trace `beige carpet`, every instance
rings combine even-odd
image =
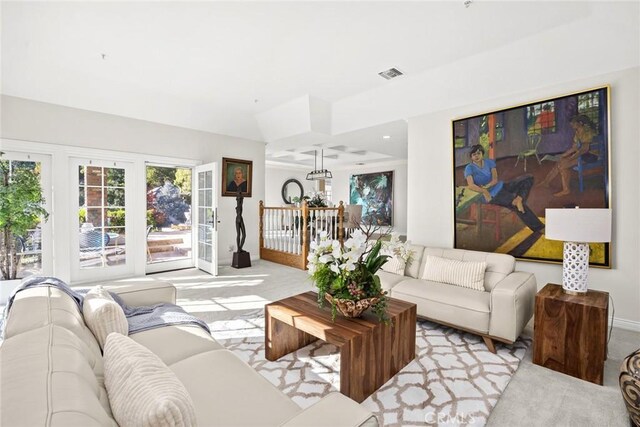
[[[446,425],[450,423],[458,425],[484,425],[497,401],[515,372],[529,344],[530,340],[520,340],[510,347],[498,345],[497,354],[490,353],[479,337],[420,320],[417,327],[416,344],[416,359],[365,401],[363,406],[375,413],[384,425]],[[261,313],[237,319],[210,323],[213,336],[222,344],[235,353],[302,407],[308,407],[330,392],[339,391],[339,353],[335,346],[318,341],[274,362],[267,361],[264,357],[264,318]]]

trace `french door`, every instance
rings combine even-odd
[[[70,243],[71,241],[71,281],[84,281],[120,277],[130,275],[134,273],[133,251],[135,247],[132,240],[133,234],[132,207],[133,198],[132,177],[133,163],[76,158],[70,159],[71,173],[71,196],[72,210]]]
[[[23,234],[15,237],[16,252],[20,255],[21,261],[18,266],[16,278],[21,279],[33,275],[53,275],[53,260],[52,227],[53,219],[52,202],[51,157],[47,155],[7,151],[0,156],[0,161],[4,162],[4,166],[10,178],[21,170],[34,172],[39,178],[44,201],[43,207],[50,215],[48,221],[34,218]]]
[[[218,176],[216,162],[195,167],[196,176],[195,179],[196,186],[195,197],[197,233],[195,248],[196,250],[196,267],[215,276],[218,274],[218,269],[217,254],[218,250],[217,229],[218,220],[217,215],[217,204]]]

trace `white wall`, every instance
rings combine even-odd
[[[640,329],[640,185],[640,176],[638,164],[640,157],[640,117],[640,68],[634,68],[600,75],[563,84],[541,88],[527,87],[527,76],[520,76],[522,92],[514,95],[428,114],[410,119],[409,124],[408,159],[409,182],[408,193],[408,238],[417,243],[434,246],[453,247],[453,202],[451,126],[451,119],[462,117],[582,90],[606,84],[611,84],[611,173],[613,221],[612,269],[590,269],[589,288],[608,291],[613,299],[617,326]],[[542,263],[518,262],[516,268],[536,274],[539,288],[549,282],[562,283],[562,266]],[[489,79],[481,82],[479,90],[497,94],[501,93],[501,79]],[[537,74],[540,70],[536,69],[531,71]]]
[[[134,153],[200,161],[204,163],[218,162],[220,169],[223,156],[254,161],[252,197],[244,200],[244,216],[247,232],[246,248],[254,258],[259,258],[258,237],[258,201],[264,199],[265,152],[264,143],[133,119],[39,102],[3,95],[1,99],[1,119],[0,134],[1,138],[67,146],[69,150],[78,147],[115,151],[125,161],[128,153]],[[230,262],[231,256],[228,250],[229,245],[235,245],[235,197],[221,197],[219,192],[219,259],[221,264]],[[54,196],[58,204],[54,208],[54,215],[69,215],[70,201],[64,199],[68,181],[57,186],[54,181]],[[67,163],[53,160],[54,175],[66,176]],[[54,234],[56,240],[63,240],[70,230],[59,228]],[[63,269],[59,260],[56,275],[68,280],[68,270]],[[68,246],[56,244],[55,249],[59,253],[68,253]],[[145,272],[135,271],[140,274]]]
[[[264,181],[265,185],[265,206],[276,207],[285,205],[281,195],[282,184],[289,179],[297,179],[303,185],[304,195],[315,191],[317,181],[306,180],[306,175],[312,169],[306,170],[277,166],[267,165],[265,169],[265,177]]]
[[[379,172],[390,171],[394,171],[393,192],[393,229],[401,234],[405,234],[407,230],[407,164],[405,161],[373,165],[353,166],[348,169],[342,169],[332,170],[333,177],[332,184],[333,201],[336,205],[342,200],[345,205],[349,203],[349,182],[350,176],[355,174]]]

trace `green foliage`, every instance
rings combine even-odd
[[[176,170],[175,175],[174,185],[180,188],[180,193],[184,198],[187,204],[191,205],[192,195],[192,171],[189,169],[184,169],[180,168]]]
[[[15,241],[17,237],[25,236],[28,230],[36,227],[41,220],[47,221],[48,213],[43,207],[45,202],[40,184],[39,174],[33,169],[20,167],[16,167],[11,170],[11,162],[0,158],[0,228],[2,232],[1,238],[0,267],[4,279],[15,279],[19,262],[16,252]]]
[[[107,212],[108,224],[111,226],[125,226],[125,210],[123,209],[120,209],[116,210],[110,210]]]
[[[164,185],[165,181],[167,180],[172,183],[176,180],[176,168],[170,167],[164,167],[150,166],[146,168],[147,186],[148,188],[152,188],[157,187]]]
[[[382,288],[380,280],[376,273],[390,256],[380,254],[383,242],[378,241],[368,253],[364,252],[354,265],[353,270],[337,268],[331,269],[331,263],[316,263],[311,276],[318,290],[318,302],[320,307],[324,306],[325,294],[329,294],[334,298],[351,300],[355,301],[366,298],[380,297],[380,301],[372,306],[372,310],[381,322],[389,322],[386,313],[386,302],[385,292]],[[335,318],[336,312],[336,304],[332,303],[332,317]]]
[[[80,208],[78,212],[79,220],[79,224],[82,224],[86,222],[86,208]]]

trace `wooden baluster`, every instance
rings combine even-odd
[[[338,213],[338,241],[339,239],[341,246],[344,242],[344,230],[343,226],[344,210],[344,206],[342,201],[339,202]]]
[[[274,228],[274,213],[273,209],[270,209],[269,216],[269,224],[270,244],[270,249],[274,249],[275,248],[275,244],[273,232]]]
[[[278,209],[278,216],[276,217],[278,221],[278,250],[283,252],[284,248],[284,242],[282,239],[282,226],[284,225],[282,219],[282,209]]]
[[[303,200],[301,213],[302,217],[301,221],[302,225],[300,232],[302,233],[302,254],[300,268],[306,269],[308,252],[308,225],[307,218],[309,214],[309,209],[305,200],[304,202]]]
[[[288,251],[288,252],[293,253],[293,210],[289,209],[288,211],[287,209],[287,219],[288,217],[287,224],[288,229],[287,233]]]
[[[261,252],[264,247],[264,231],[263,227],[264,213],[264,203],[261,199],[259,202],[259,249]]]

